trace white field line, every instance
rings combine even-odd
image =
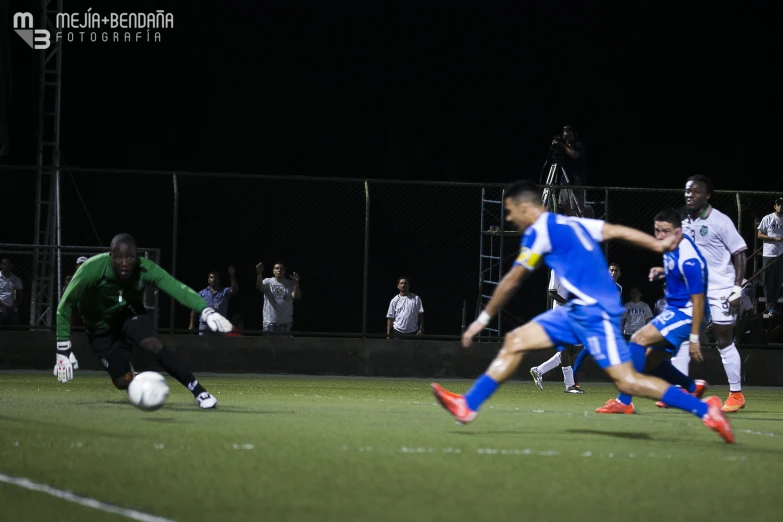
[[[29,479],[14,477],[0,473],[0,482],[18,486],[33,491],[42,492],[61,499],[105,512],[116,514],[135,520],[143,522],[174,522],[173,520],[153,515],[130,509],[124,508],[72,493],[73,492],[58,489],[44,484],[37,483]]]

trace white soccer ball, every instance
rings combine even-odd
[[[133,378],[127,390],[130,402],[139,408],[144,410],[151,411],[161,408],[165,403],[169,395],[169,387],[164,378],[160,373],[150,371],[140,373]]]

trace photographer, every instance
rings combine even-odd
[[[551,161],[563,167],[568,177],[568,184],[578,186],[587,185],[587,177],[585,163],[585,146],[577,137],[576,131],[570,126],[564,126],[561,134],[554,137],[550,150]],[[560,191],[558,198],[558,205],[571,210],[572,214],[578,212],[577,205],[584,217],[591,217],[591,209],[585,209],[585,202],[586,198],[584,189],[574,191],[565,189]],[[561,184],[566,184],[566,180],[561,180]],[[570,197],[572,193],[576,200]]]

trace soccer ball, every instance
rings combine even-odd
[[[130,402],[140,409],[151,411],[161,408],[165,403],[169,395],[169,387],[164,378],[160,373],[150,371],[140,373],[133,378],[127,390]]]

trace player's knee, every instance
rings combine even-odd
[[[132,379],[132,372],[127,372],[126,374],[113,380],[113,383],[117,389],[122,390],[127,390],[128,387]]]
[[[162,341],[156,337],[150,337],[141,341],[139,344],[141,348],[154,354],[158,354],[163,347]]]

